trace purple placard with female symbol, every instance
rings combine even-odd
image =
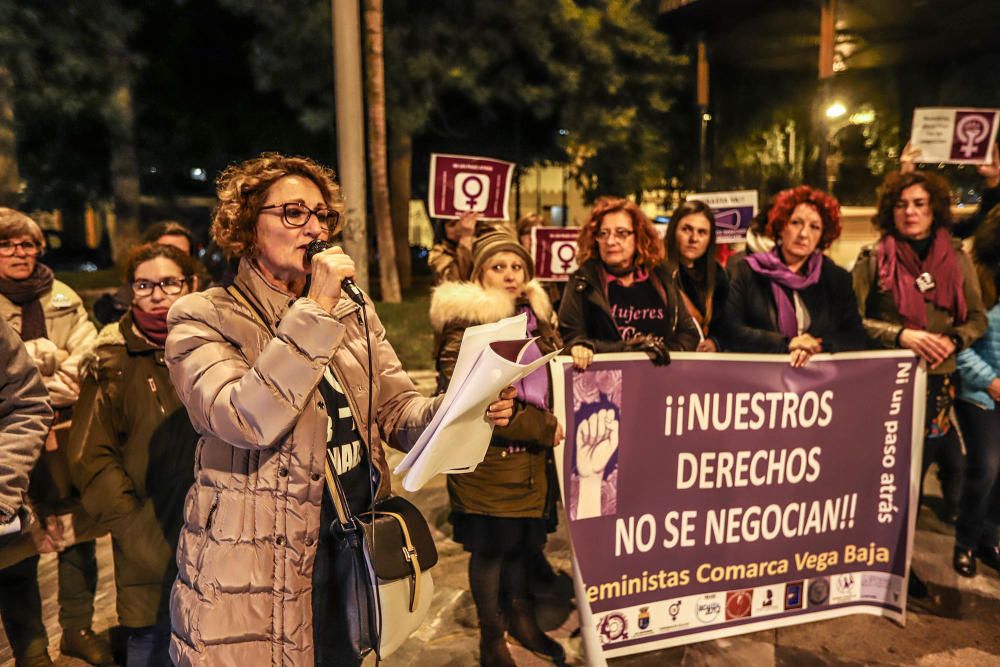
[[[431,154],[430,170],[429,205],[431,218],[458,219],[463,214],[470,211],[476,212],[480,220],[507,220],[510,185],[514,167],[513,163],[482,157],[442,154]]]
[[[548,227],[534,227],[531,231],[531,251],[534,261],[535,277],[540,280],[557,281],[566,281],[571,273],[578,268],[576,257],[577,246],[576,242],[580,230],[576,228]]]
[[[690,195],[685,199],[702,201],[712,209],[716,223],[716,242],[722,244],[741,242],[745,241],[748,228],[753,217],[757,213],[758,205],[758,194],[756,190],[698,193]]]
[[[916,108],[914,112],[910,143],[911,147],[920,150],[918,163],[985,164],[991,161],[990,147],[996,142],[1000,110],[981,108]]]

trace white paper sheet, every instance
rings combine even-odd
[[[525,338],[526,316],[522,314],[496,323],[468,328],[465,332],[453,375],[441,407],[415,445],[394,471],[398,474],[405,473],[402,486],[409,491],[416,491],[438,473],[452,474],[473,471],[484,458],[492,436],[493,425],[485,419],[486,408],[496,399],[503,388],[519,380],[547,363],[557,352],[545,355],[527,365],[520,361],[533,340]]]
[[[11,522],[4,524],[0,524],[0,536],[2,536],[20,532],[21,528],[20,518],[16,516]]]

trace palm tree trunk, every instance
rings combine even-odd
[[[394,131],[390,154],[390,194],[393,230],[397,252],[397,264],[401,289],[408,289],[412,284],[412,264],[409,249],[409,202],[411,194],[412,148],[412,136]]]
[[[366,48],[366,75],[369,159],[371,173],[372,195],[379,255],[380,283],[382,300],[391,303],[400,303],[401,296],[389,200],[387,157],[382,17],[382,0],[365,0]]]
[[[20,180],[16,148],[16,132],[14,124],[13,80],[7,68],[0,66],[0,206],[16,208],[20,202]]]
[[[130,84],[122,81],[113,92],[106,119],[110,139],[111,175],[111,186],[115,204],[115,222],[113,230],[109,230],[113,258],[116,263],[123,262],[128,252],[139,239],[140,194],[139,168],[135,142],[133,101]]]

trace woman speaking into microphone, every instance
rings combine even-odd
[[[341,194],[331,170],[307,158],[268,153],[226,169],[217,180],[218,201],[211,228],[213,239],[229,256],[240,258],[234,284],[183,297],[169,311],[166,359],[174,385],[202,439],[196,456],[195,482],[187,496],[178,550],[178,576],[171,595],[171,658],[179,665],[214,664],[357,665],[344,628],[330,622],[331,576],[329,550],[332,506],[324,491],[324,464],[329,449],[351,510],[356,513],[390,493],[390,478],[381,439],[406,451],[430,421],[441,400],[421,397],[404,371],[368,298],[362,307],[350,299],[341,284],[355,274],[355,262],[336,245],[313,255],[315,245],[340,231]],[[505,426],[512,413],[514,391],[509,388],[488,408],[486,419]]]

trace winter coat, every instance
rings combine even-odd
[[[120,321],[104,328],[81,363],[81,390],[69,439],[70,468],[84,507],[91,517],[112,535],[119,623],[129,628],[154,625],[176,571],[174,563],[179,524],[167,525],[170,508],[156,505],[147,486],[148,480],[183,487],[183,493],[190,486],[194,444],[197,437],[175,392],[165,364],[163,349],[136,332],[130,310]],[[150,467],[151,449],[171,447],[174,458],[184,460],[183,474],[166,480],[163,469]]]
[[[727,309],[731,328],[730,349],[737,352],[772,353],[787,353],[789,340],[779,331],[777,307],[771,285],[771,279],[754,271],[745,259],[729,265],[731,281]],[[858,310],[849,274],[824,255],[817,283],[798,291],[799,297],[809,314],[810,324],[806,332],[822,340],[823,352],[833,352],[867,349],[868,343]]]
[[[987,386],[1000,375],[1000,303],[996,303],[987,313],[988,326],[984,335],[970,347],[961,351],[957,357],[957,367],[961,380],[959,398],[989,410],[995,409],[996,403],[986,391]]]
[[[428,264],[433,276],[435,285],[439,285],[445,282],[454,281],[465,281],[470,279],[473,265],[472,253],[470,248],[462,244],[449,241],[443,241],[434,245],[431,249],[428,256]]]
[[[876,347],[891,349],[899,347],[898,339],[904,327],[891,290],[883,291],[878,284],[877,257],[875,246],[862,248],[855,263],[852,273],[854,291],[867,335]],[[952,313],[929,302],[925,302],[927,318],[926,330],[933,333],[958,336],[961,342],[960,349],[966,349],[982,336],[986,329],[987,323],[981,297],[978,278],[971,260],[962,250],[960,241],[953,239],[953,247],[962,276],[964,294],[967,310],[966,320],[960,324],[955,323]],[[934,374],[951,374],[957,368],[954,354],[928,373]]]
[[[507,427],[496,427],[484,460],[474,472],[448,476],[448,490],[453,510],[461,512],[511,518],[542,517],[545,511],[547,490],[546,458],[554,443],[557,422],[553,413],[516,399],[514,413]],[[525,302],[534,312],[538,325],[538,345],[543,354],[561,348],[550,301],[540,283],[531,280],[526,286],[526,299],[519,300],[505,290],[484,288],[477,283],[447,282],[435,289],[431,298],[430,319],[438,339],[437,363],[443,386],[451,379],[465,329],[470,326],[495,322],[516,314],[518,305]],[[506,448],[514,443],[527,448],[521,452],[509,452]]]
[[[79,393],[78,368],[81,356],[91,345],[97,334],[96,328],[90,320],[81,299],[72,289],[56,279],[51,290],[41,297],[48,337],[25,342],[25,346],[41,372],[54,409],[72,406],[76,401]],[[21,307],[0,294],[0,316],[20,335],[22,322]]]
[[[441,402],[421,397],[404,371],[370,302],[366,306],[373,356],[368,358],[360,308],[344,294],[331,314],[311,299],[297,297],[269,283],[252,263],[243,258],[235,282],[266,322],[220,286],[180,298],[169,311],[166,361],[174,387],[201,437],[195,459],[195,481],[187,496],[177,555],[178,575],[171,596],[172,658],[178,665],[313,665],[312,570],[317,551],[329,416],[318,386],[328,365],[345,392],[370,460],[381,472],[379,496],[389,493],[389,474],[379,434],[403,450],[410,448]],[[372,441],[368,441],[369,360],[373,369]]]
[[[37,368],[26,351],[17,333],[5,321],[0,320],[0,404],[0,524],[7,524],[24,507],[29,475],[35,464],[50,427],[52,415],[47,392]]]
[[[590,347],[595,353],[620,352],[626,348],[611,313],[611,308],[607,298],[606,273],[599,258],[592,258],[583,264],[571,275],[564,291],[559,313],[559,330],[567,350],[578,344]],[[676,351],[693,351],[700,340],[693,320],[682,303],[675,284],[665,264],[650,269],[649,276],[666,307],[665,329],[662,335],[668,349]]]
[[[725,351],[731,337],[731,323],[727,311],[727,304],[730,285],[729,277],[726,269],[716,262],[714,291],[711,296],[712,308],[712,314],[706,337],[714,341],[719,351]],[[703,318],[706,308],[690,270],[680,267],[673,271],[673,278],[679,294],[685,295],[699,311]]]

